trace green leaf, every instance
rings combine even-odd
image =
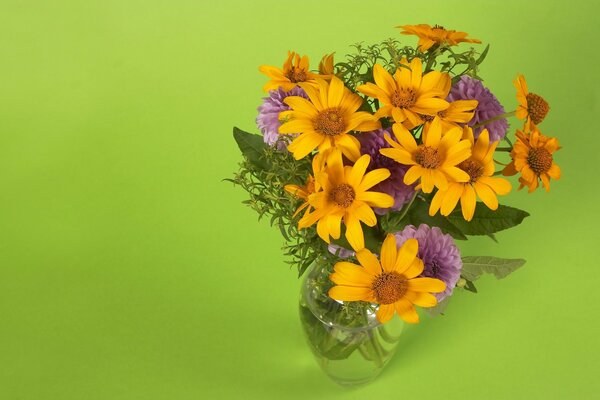
[[[467,235],[489,235],[518,225],[530,214],[522,210],[507,206],[500,205],[496,211],[492,210],[479,201],[477,203],[473,219],[469,222],[465,221],[460,210],[458,209],[451,213],[448,217],[449,221],[463,233]]]
[[[490,45],[488,44],[477,60],[476,63],[478,65],[480,65],[485,59],[489,50]]]
[[[501,279],[507,276],[514,271],[524,265],[526,261],[523,259],[505,259],[487,256],[469,256],[462,258],[463,264],[461,275],[468,281],[475,281],[482,275],[486,273],[495,275],[497,279]]]
[[[233,131],[233,135],[242,153],[247,159],[251,163],[260,168],[265,170],[271,167],[264,157],[264,153],[267,146],[264,142],[261,136],[252,134],[244,131],[234,126]]]

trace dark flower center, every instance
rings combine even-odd
[[[415,104],[416,100],[416,93],[411,89],[405,89],[404,88],[394,91],[391,98],[391,102],[393,106],[401,108],[410,108]]]
[[[406,279],[396,272],[385,272],[375,278],[372,284],[372,289],[375,293],[376,300],[380,304],[390,304],[394,303],[403,297],[406,293],[408,288],[408,284]]]
[[[470,183],[474,183],[482,176],[484,169],[482,165],[478,162],[471,159],[467,159],[457,165],[460,169],[466,172],[470,177]]]
[[[305,70],[292,66],[291,68],[285,75],[290,81],[294,83],[307,81],[306,80],[307,76]]]
[[[538,124],[541,123],[549,111],[549,105],[542,97],[538,95],[533,93],[526,94],[528,112],[534,124]]]
[[[345,125],[344,120],[342,114],[339,109],[335,108],[331,108],[322,111],[319,113],[314,121],[314,129],[318,132],[323,134],[327,136],[335,136],[340,134],[345,131]]]
[[[433,169],[437,167],[441,164],[441,160],[437,149],[427,146],[421,145],[417,150],[414,157],[416,162],[424,168]]]
[[[349,207],[353,202],[355,198],[355,191],[350,185],[346,184],[340,184],[331,190],[329,194],[330,200],[339,206],[345,208]]]
[[[553,158],[551,154],[544,148],[530,148],[527,158],[527,162],[531,169],[538,175],[547,171],[551,168],[553,162]]]

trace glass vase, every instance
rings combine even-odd
[[[343,302],[331,299],[326,293],[333,285],[329,279],[331,266],[319,263],[314,263],[306,272],[302,285],[299,304],[300,318],[307,342],[321,368],[332,380],[342,385],[357,385],[369,382],[377,377],[394,354],[399,342],[404,323],[400,318],[395,317],[385,324],[380,324],[375,317],[377,306],[366,302]]]

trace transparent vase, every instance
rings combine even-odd
[[[332,284],[329,279],[332,267],[319,263],[314,263],[306,272],[301,289],[299,307],[301,322],[307,341],[319,365],[330,378],[341,385],[357,385],[369,382],[377,377],[392,357],[398,345],[404,325],[403,321],[396,317],[385,324],[380,324],[375,317],[376,305],[364,302],[342,302],[331,299],[327,293]]]

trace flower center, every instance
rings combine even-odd
[[[330,195],[329,193],[330,200],[337,204],[339,206],[345,208],[349,207],[353,202],[355,198],[355,192],[351,185],[345,184],[340,184],[331,190]]]
[[[416,100],[416,93],[411,89],[406,89],[402,88],[402,89],[394,91],[394,92],[391,98],[391,102],[393,106],[401,108],[407,108],[411,107],[415,104]]]
[[[484,169],[482,165],[478,162],[471,159],[467,159],[457,165],[460,169],[466,172],[470,177],[470,183],[477,182],[478,178],[482,176]]]
[[[421,145],[417,150],[414,157],[416,162],[424,168],[433,169],[439,166],[441,162],[440,155],[439,157],[438,150],[428,146]]]
[[[549,111],[549,105],[542,97],[538,95],[533,93],[528,93],[526,97],[528,108],[528,112],[532,120],[536,125],[542,122],[545,117]]]
[[[285,76],[293,83],[302,82],[306,81],[307,76],[305,70],[292,66],[290,70],[287,72]]]
[[[330,136],[335,136],[340,134],[345,131],[345,125],[343,117],[339,109],[334,108],[324,110],[319,113],[314,121],[314,127],[316,131],[325,135]]]
[[[553,162],[553,158],[551,154],[544,148],[531,148],[528,153],[527,162],[530,167],[535,173],[539,175],[547,171],[551,168]]]
[[[376,299],[379,304],[390,304],[394,303],[403,297],[407,291],[408,287],[407,280],[396,272],[384,272],[375,278],[371,287],[375,294]]]
[[[419,114],[419,116],[423,121],[428,122],[432,122],[435,117],[430,115]],[[439,113],[438,114],[439,116]]]

